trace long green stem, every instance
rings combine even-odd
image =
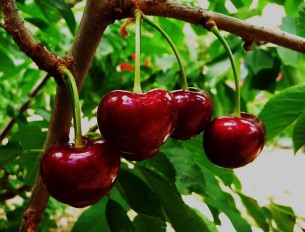
[[[182,89],[187,91],[188,87],[185,70],[183,64],[182,65],[182,60],[173,42],[166,32],[160,27],[157,25],[146,16],[144,14],[143,19],[144,21],[155,28],[157,30],[158,30],[167,41],[171,47],[174,53],[179,64],[180,70],[180,74]]]
[[[73,117],[73,122],[75,133],[75,147],[82,147],[84,146],[83,137],[82,139],[81,119],[81,111],[80,107],[78,91],[76,83],[73,74],[64,66],[60,66],[58,69],[61,74],[65,84],[68,90],[68,92],[70,99],[72,107]]]
[[[141,86],[140,66],[141,58],[140,60],[141,52],[141,25],[142,15],[140,11],[136,9],[135,13],[134,18],[135,16],[135,72],[134,85],[133,92],[136,93],[142,93]]]
[[[214,33],[217,38],[218,38],[225,48],[229,56],[229,57],[233,71],[235,84],[235,90],[236,88],[235,97],[235,105],[233,113],[234,116],[236,116],[240,117],[240,92],[239,79],[239,75],[236,66],[234,58],[231,50],[228,44],[221,34],[220,33],[217,27],[218,26],[212,26],[210,30]]]

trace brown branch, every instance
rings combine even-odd
[[[257,26],[235,18],[218,13],[201,9],[196,7],[182,5],[175,1],[168,0],[163,1],[153,0],[139,0],[139,5],[141,9],[145,14],[149,15],[174,18],[200,26],[209,18],[212,18],[216,23],[219,29],[229,32],[241,37],[245,41],[262,41],[272,43],[305,54],[305,39],[301,37],[278,30],[265,27]]]
[[[112,11],[113,2],[109,1],[91,0],[86,3],[85,9],[78,32],[70,53],[73,60],[72,66],[71,67],[79,89],[81,88],[84,79],[87,73],[96,50],[104,31],[109,24],[113,23],[115,15]],[[67,92],[64,86],[58,85],[57,90],[56,97],[53,109],[47,137],[45,144],[45,149],[58,142],[67,141],[70,128],[70,124],[72,117],[72,113]],[[46,191],[41,180],[40,174],[38,173],[27,208],[24,214],[23,220],[19,231],[37,231],[45,210],[45,208],[49,199],[49,195]]]
[[[20,114],[27,110],[29,106],[31,101],[37,94],[42,88],[46,83],[50,76],[51,75],[47,74],[37,83],[28,95],[30,99],[25,102],[19,109],[19,112]],[[0,144],[7,135],[11,130],[14,125],[15,125],[16,121],[13,117],[9,121],[0,132]]]
[[[21,51],[22,51],[26,54],[35,62],[39,69],[44,70],[57,79],[58,75],[56,68],[56,64],[59,62],[67,63],[64,59],[62,59],[55,54],[48,51],[46,47],[43,44],[36,41],[24,25],[24,21],[19,12],[16,5],[14,0],[1,0],[0,5],[2,8],[4,19],[4,23],[3,27],[13,38],[16,43],[19,47]]]

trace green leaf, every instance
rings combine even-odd
[[[246,63],[247,63],[249,68],[251,69],[254,74],[256,74],[260,71],[264,69],[270,69],[273,67],[274,63],[274,59],[270,54],[270,53],[264,50],[260,49],[255,49],[250,52],[246,54],[245,59]]]
[[[279,231],[294,231],[294,227],[296,222],[296,216],[294,213],[294,212],[291,207],[281,205],[273,203],[272,203],[266,207],[270,210],[272,217],[272,218],[275,222]]]
[[[19,142],[11,142],[5,145],[0,146],[0,167],[3,167],[3,165],[19,156],[22,152],[22,147]]]
[[[252,1],[250,0],[232,0],[233,5],[238,9],[242,7],[250,7],[250,6],[252,3]]]
[[[224,212],[229,218],[236,229],[242,231],[249,231],[249,226],[246,220],[242,216],[236,207],[234,199],[230,194],[221,189],[218,179],[220,179],[225,185],[230,186],[234,185],[238,190],[242,186],[232,170],[228,170],[220,168],[212,164],[207,159],[204,153],[202,145],[202,136],[200,135],[190,140],[180,141],[169,139],[160,149],[169,159],[173,164],[176,170],[176,184],[179,190],[183,192],[186,190],[193,191],[203,196],[204,201],[208,204],[209,207],[212,207],[219,212]],[[215,221],[219,220],[217,217],[217,213],[215,213]]]
[[[36,149],[41,149],[43,146],[45,140],[46,134],[47,133],[43,132],[39,126],[28,124],[20,129],[20,130],[13,135],[11,139],[13,141],[19,141],[25,150]]]
[[[139,165],[144,167],[157,173],[164,178],[170,183],[175,183],[176,177],[176,173],[175,169],[173,165],[170,161],[165,155],[165,154],[159,151],[158,153],[149,159],[144,160],[137,165]]]
[[[147,181],[153,190],[158,196],[160,202],[172,226],[176,232],[195,231],[210,231],[204,220],[191,208],[185,204],[178,191],[170,185],[159,176],[155,173],[144,168],[141,168],[140,171]]]
[[[60,18],[60,14],[57,8],[52,4],[51,5],[49,1],[41,0],[35,0],[35,2],[44,16],[49,22],[49,23],[56,24]]]
[[[27,171],[26,174],[25,183],[28,185],[33,185],[35,180],[39,165],[40,157],[41,152],[32,152],[31,149],[42,149],[45,141],[46,136],[46,132],[43,132],[39,126],[29,124],[21,128],[18,132],[13,135],[11,140],[14,141],[19,141],[23,147],[25,151],[21,154],[20,159]]]
[[[9,56],[3,51],[2,50],[2,46],[3,46],[5,45],[0,43],[0,55],[1,59],[0,66],[0,70],[5,73],[9,73],[13,71],[11,70],[14,70],[15,66],[13,62]]]
[[[111,231],[107,223],[105,212],[107,202],[107,198],[105,197],[100,200],[100,201],[89,208],[81,214],[77,221],[74,225],[71,232],[102,232],[100,231],[107,232],[111,232]]]
[[[267,69],[263,69],[259,71],[252,76],[251,87],[256,89],[263,90],[268,90],[272,92],[274,91],[275,86],[276,82],[276,78],[278,77],[280,71],[281,63],[279,59],[275,58],[273,60],[273,65],[272,67]]]
[[[300,6],[299,8],[297,21],[298,31],[298,35],[303,36],[301,37],[305,37],[305,3],[303,2]]]
[[[132,232],[136,231],[131,221],[127,215],[127,213],[120,204],[113,200],[109,199],[106,206],[106,216],[108,224],[110,228],[111,232],[118,232],[122,231],[127,232]]]
[[[248,213],[255,221],[259,227],[260,228],[265,232],[269,232],[269,226],[266,219],[267,219],[263,209],[259,206],[256,200],[247,196],[242,193],[239,193],[239,196]]]
[[[297,153],[298,150],[305,145],[305,135],[304,131],[305,125],[305,112],[303,112],[299,117],[296,122],[294,126],[293,133],[293,139],[294,153]]]
[[[172,41],[174,42],[175,46],[181,46],[183,41],[185,37],[182,26],[184,25],[181,21],[170,19],[171,18],[158,17],[159,24],[166,33],[170,36]],[[163,42],[167,44],[167,46],[170,46],[166,41],[162,36]],[[159,33],[155,31],[154,33]],[[174,36],[173,34],[172,32],[174,32]]]
[[[142,215],[137,215],[133,221],[135,227],[137,232],[166,232],[166,225],[163,220],[161,220],[158,218],[145,215],[141,214]]]
[[[297,16],[298,12],[295,10],[297,6],[298,6],[305,1],[301,0],[296,0],[294,1],[285,1],[285,6],[284,4],[286,14],[289,16]]]
[[[277,51],[281,60],[284,65],[290,66],[297,67],[300,60],[300,53],[297,52],[283,47],[277,47]],[[283,21],[281,26],[281,30],[297,35],[297,20],[294,18],[290,17],[286,17],[282,19],[284,20]]]
[[[303,112],[305,108],[305,85],[301,84],[288,88],[274,96],[267,102],[258,117],[262,120],[266,127],[267,133],[267,141],[269,141],[278,135],[294,122]]]
[[[61,14],[61,15],[65,20],[72,35],[75,35],[76,29],[76,21],[73,13],[71,9],[65,1],[66,0],[48,0],[50,4],[54,5],[59,11]]]
[[[231,204],[226,204],[223,200],[221,201],[216,198],[206,198],[205,201],[208,205],[212,206],[215,208],[220,210],[226,214],[232,223],[232,224],[236,230],[236,231],[251,232],[252,232],[251,227],[248,222],[244,219],[238,210],[230,205]],[[229,196],[227,193],[227,200],[229,200]],[[232,198],[231,202],[233,200]]]
[[[230,70],[231,70],[231,64],[228,58],[227,58],[217,62],[210,65],[209,64],[207,75],[205,76],[206,78],[207,84],[211,87],[215,87],[219,82],[223,80],[226,76],[225,74]]]
[[[118,178],[116,186],[117,186],[121,194],[125,199],[133,210],[138,213],[162,219],[164,219],[164,215],[162,211],[161,206],[158,199],[156,195],[143,180],[133,173],[132,170],[128,170],[127,168],[122,167]]]
[[[189,194],[194,191],[201,194],[205,193],[206,184],[204,176],[198,164],[203,161],[201,156],[203,156],[202,151],[200,153],[196,152],[197,143],[188,147],[189,141],[180,141],[170,139],[161,147],[160,151],[164,153],[168,158],[174,166],[176,173],[176,185],[179,191],[184,194]]]

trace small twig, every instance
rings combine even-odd
[[[26,111],[28,108],[32,99],[33,99],[46,83],[49,78],[50,78],[50,74],[47,74],[40,80],[38,82],[34,87],[30,93],[28,94],[29,98],[19,109],[19,112],[20,114]],[[16,121],[14,118],[11,118],[1,131],[0,134],[0,145],[3,140],[8,134],[11,130],[14,125],[15,125]]]

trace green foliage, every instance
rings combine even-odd
[[[118,180],[109,194],[94,205],[85,209],[76,222],[70,226],[72,232],[116,231],[165,232],[172,228],[176,231],[216,231],[222,222],[221,215],[224,214],[231,222],[236,231],[252,231],[255,226],[264,231],[293,231],[298,219],[291,207],[277,204],[271,201],[265,205],[259,204],[257,200],[243,193],[242,184],[233,171],[219,168],[211,164],[205,156],[202,147],[202,134],[195,138],[187,141],[167,140],[154,158],[136,163],[123,162]],[[0,145],[0,231],[14,231],[18,230],[38,169],[40,159],[46,137],[55,96],[56,82],[51,78],[33,100],[27,95],[45,73],[37,69],[31,60],[21,52],[11,37],[1,28],[0,33],[0,129],[4,128],[11,118],[17,122]],[[253,50],[245,53],[242,46],[244,41],[234,35],[225,35],[241,72],[241,88],[242,110],[258,115],[266,125],[268,145],[277,144],[277,138],[284,135],[292,139],[295,153],[305,145],[305,103],[304,68],[305,60],[303,55],[285,48],[269,46],[269,44],[256,44]],[[150,17],[154,22],[158,24],[169,34],[179,50],[185,65],[189,86],[193,86],[206,90],[212,96],[215,108],[214,117],[231,113],[234,106],[234,94],[233,75],[229,60],[224,49],[216,38],[202,27],[167,18]],[[83,116],[90,121],[95,120],[97,105],[105,94],[114,89],[132,90],[134,71],[121,69],[121,64],[126,63],[134,67],[132,56],[135,50],[133,24],[128,26],[129,36],[123,37],[118,33],[123,21],[115,21],[105,32],[94,57],[80,95]],[[18,0],[17,4],[26,23],[34,37],[45,45],[49,50],[62,56],[68,54],[79,24],[78,14],[83,11],[85,1],[42,0],[28,1]],[[172,90],[181,88],[178,65],[172,50],[159,33],[153,30],[150,25],[143,23],[141,65],[142,88],[146,91],[155,88],[164,88]],[[270,1],[260,0],[256,4],[251,0],[231,0],[231,6],[224,0],[219,1],[210,1],[207,9],[243,19],[261,15]],[[305,6],[303,1],[285,1],[279,0],[271,2],[282,6],[286,13],[281,25],[281,30],[305,37]],[[58,227],[59,218],[67,216],[67,207],[51,198],[39,231],[49,231]],[[190,197],[206,207],[207,211],[200,211],[187,204],[184,197]],[[20,106],[29,100],[29,109],[20,113]],[[22,202],[12,203],[7,201],[16,196],[20,198]],[[182,3],[198,6],[199,2],[187,0]],[[97,129],[92,136],[100,136]]]
[[[280,134],[289,126],[294,125],[294,134],[293,138],[294,140],[295,152],[299,150],[305,143],[300,142],[303,140],[302,130],[304,106],[305,102],[305,88],[304,84],[294,86],[290,87],[284,90],[270,99],[266,104],[262,110],[259,116],[266,126],[267,132],[268,130],[267,137],[268,141],[272,139],[276,136]]]

